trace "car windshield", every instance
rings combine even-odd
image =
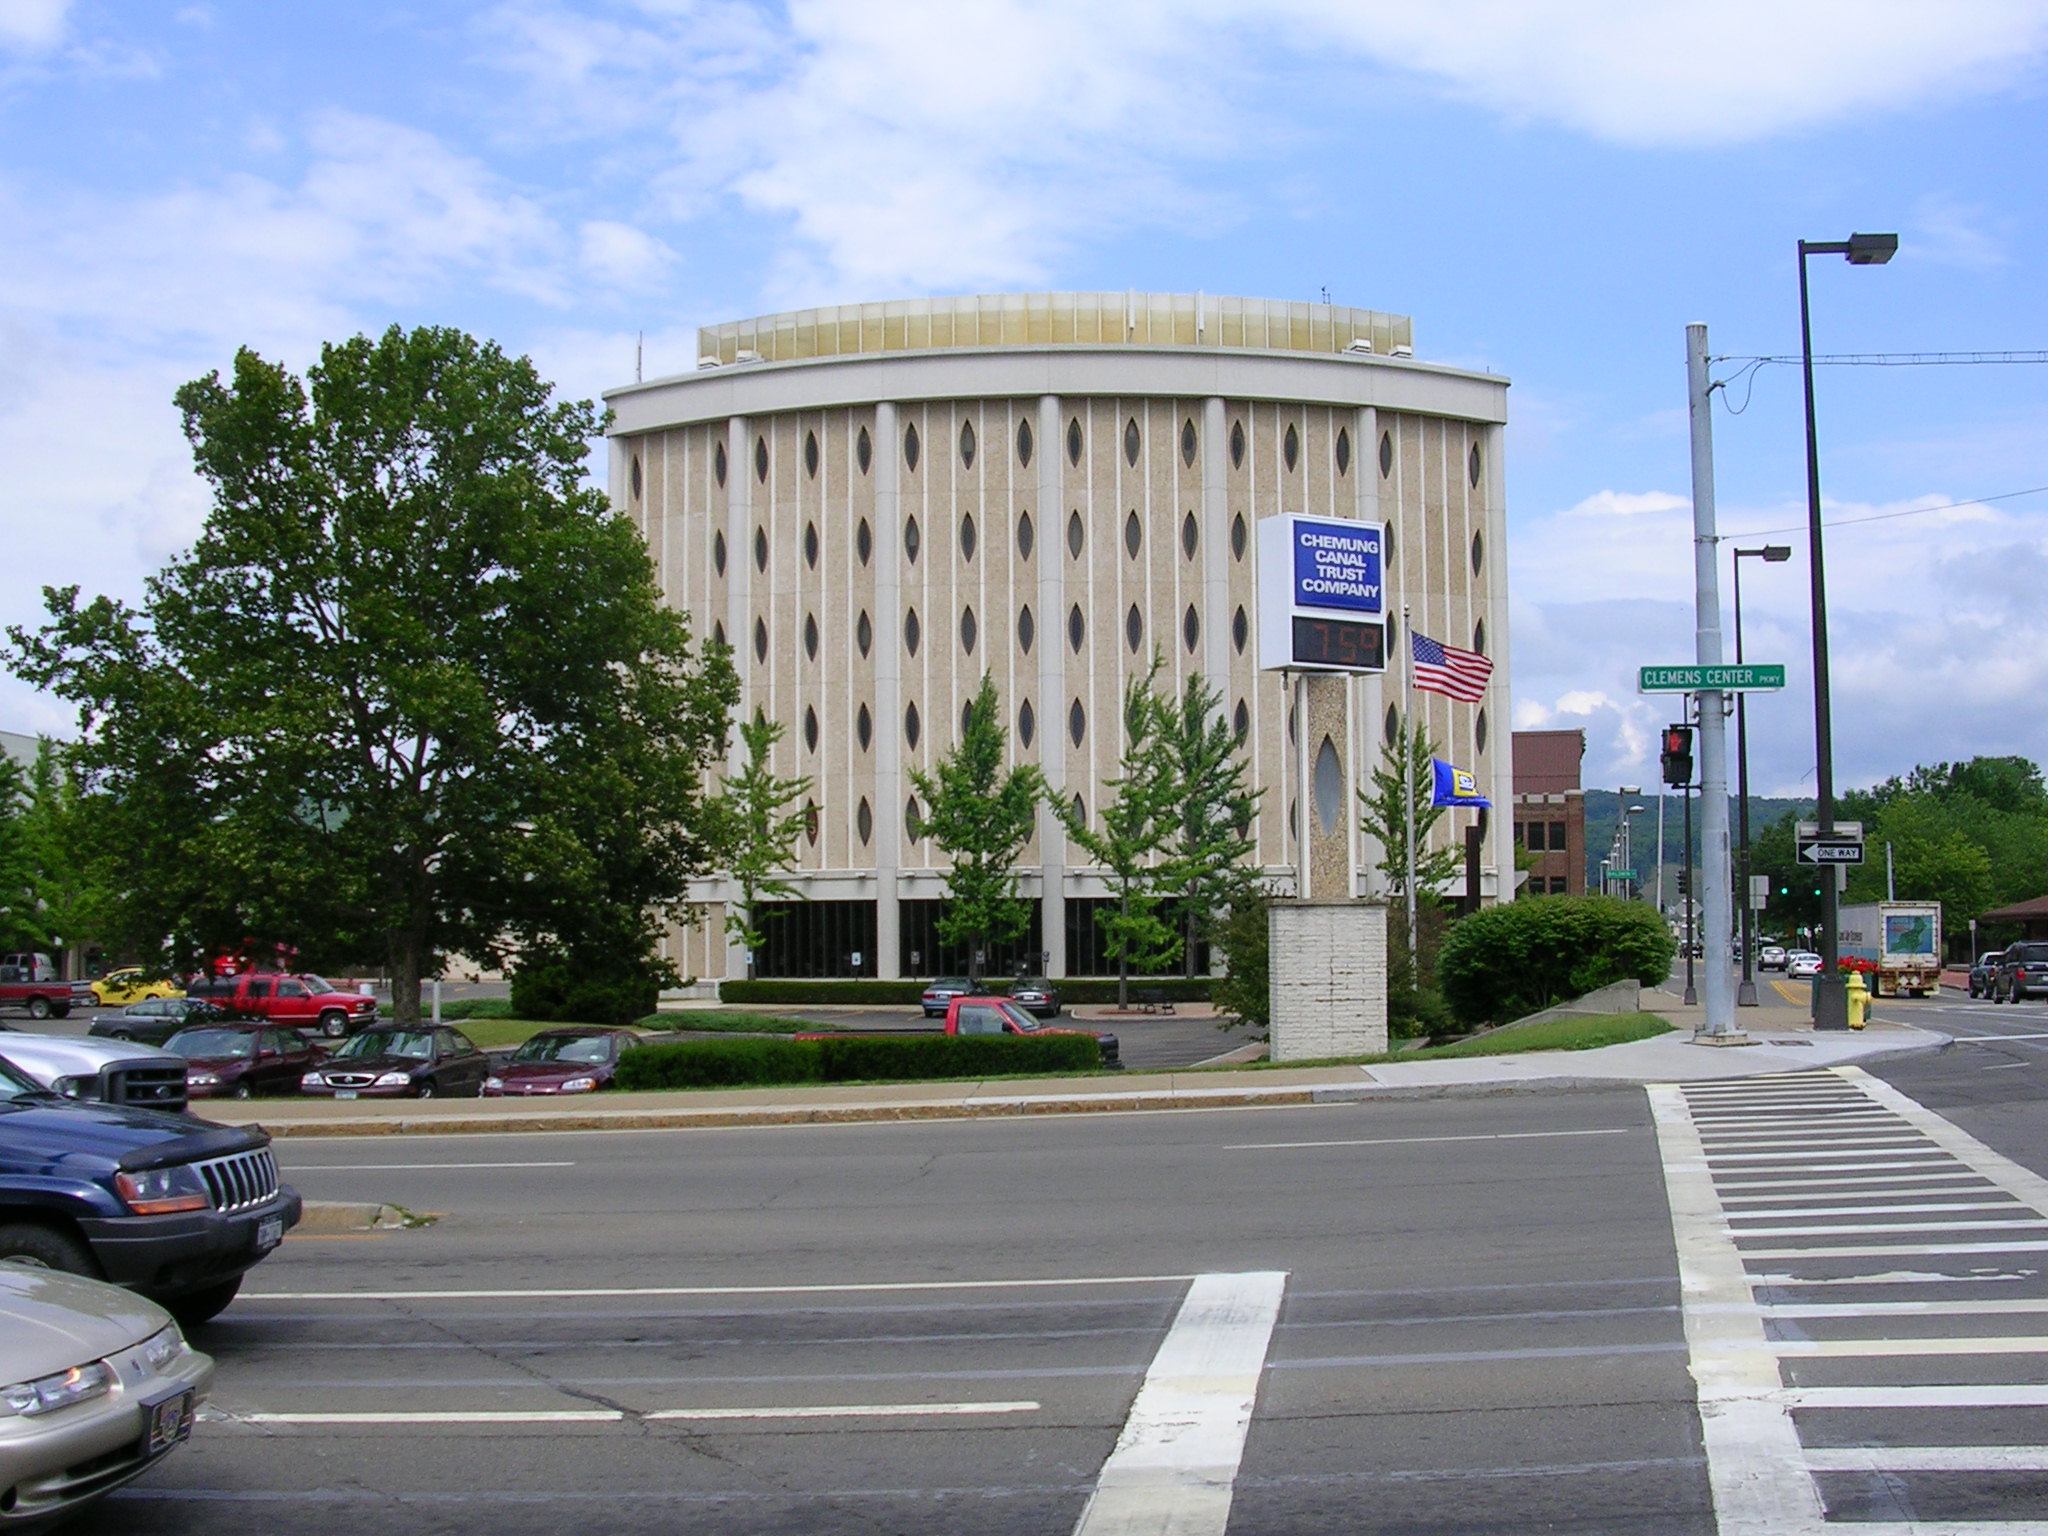
[[[187,1029],[174,1034],[166,1043],[165,1049],[190,1058],[223,1059],[249,1059],[255,1054],[256,1038],[252,1032],[232,1029]]]
[[[326,980],[316,975],[302,974],[297,978],[306,985],[314,993],[330,993],[339,990]]]
[[[432,1036],[429,1031],[367,1031],[348,1039],[333,1053],[336,1058],[364,1058],[382,1056],[392,1056],[421,1060],[432,1060]]]
[[[524,1042],[511,1059],[515,1063],[546,1062],[602,1063],[610,1060],[610,1038],[603,1036],[585,1036],[537,1035]]]
[[[0,1103],[21,1102],[52,1097],[48,1091],[20,1072],[4,1059],[0,1059]]]
[[[938,977],[930,985],[929,990],[949,989],[963,992],[969,990],[971,984],[966,977]]]

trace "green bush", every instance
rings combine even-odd
[[[938,1033],[895,1036],[855,1036],[809,1041],[746,1039],[685,1042],[644,1046],[620,1058],[618,1084],[626,1089],[674,1089],[803,1083],[964,1078],[1040,1072],[1053,1073],[1092,1069],[1101,1066],[1097,1041],[1082,1035],[948,1037]]]
[[[658,978],[630,968],[611,970],[583,967],[552,954],[535,954],[520,965],[511,978],[509,1016],[540,1022],[629,1025],[656,1011],[660,987]]]
[[[1099,1043],[1085,1035],[1006,1036],[951,1036],[935,1034],[892,1037],[854,1036],[816,1041],[824,1081],[917,1080],[1044,1072],[1053,1073],[1092,1069],[1101,1066]]]
[[[1661,985],[1668,977],[1676,946],[1659,914],[1646,904],[1605,897],[1551,897],[1494,906],[1458,920],[1446,935],[1437,959],[1437,979],[1443,997],[1458,1021],[1469,1026],[1506,1022],[1619,981],[1634,979],[1646,985]]]
[[[819,1053],[813,1042],[760,1039],[736,1039],[650,1045],[627,1052],[619,1060],[616,1082],[624,1089],[679,1089],[814,1082],[820,1079]]]
[[[513,1005],[509,999],[487,998],[470,998],[445,1001],[440,1009],[443,1021],[454,1022],[475,1019],[504,1019],[518,1017],[513,1011]]]

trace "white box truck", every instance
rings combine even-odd
[[[1942,957],[1941,910],[1939,902],[1889,901],[1839,908],[1838,939],[1840,955],[1872,962],[1877,968],[1873,990],[1878,996],[1934,996],[1938,991]]]

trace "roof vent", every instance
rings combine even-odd
[[[1371,354],[1374,350],[1372,341],[1368,338],[1353,338],[1344,349],[1347,353],[1364,354]]]
[[[742,349],[737,352],[735,362],[739,364],[757,363],[762,361],[762,356],[758,351],[749,349]]]
[[[1412,346],[1404,344],[1397,344],[1391,350],[1391,356],[1398,358],[1412,359],[1415,355]]]
[[[701,355],[697,362],[697,368],[701,371],[716,368],[722,366],[722,361],[717,355]]]

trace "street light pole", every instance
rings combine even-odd
[[[1853,265],[1886,264],[1899,247],[1896,234],[1858,234],[1842,242],[1797,242],[1806,439],[1816,764],[1817,830],[1823,840],[1833,835],[1835,810],[1833,776],[1830,683],[1823,540],[1809,304],[1807,258],[1813,254],[1841,254]],[[1839,968],[1839,887],[1832,866],[1822,884],[1820,950],[1822,965],[1813,993],[1813,1025],[1816,1030],[1847,1030],[1847,994]]]
[[[1738,752],[1738,813],[1739,827],[1742,966],[1736,1001],[1738,1007],[1759,1007],[1753,961],[1754,942],[1753,901],[1749,888],[1752,877],[1746,725],[1746,692],[1736,693]],[[1745,662],[1740,577],[1742,558],[1760,558],[1769,563],[1782,563],[1789,560],[1792,552],[1789,546],[1769,545],[1755,549],[1735,548],[1733,564],[1735,659],[1738,665]]]

